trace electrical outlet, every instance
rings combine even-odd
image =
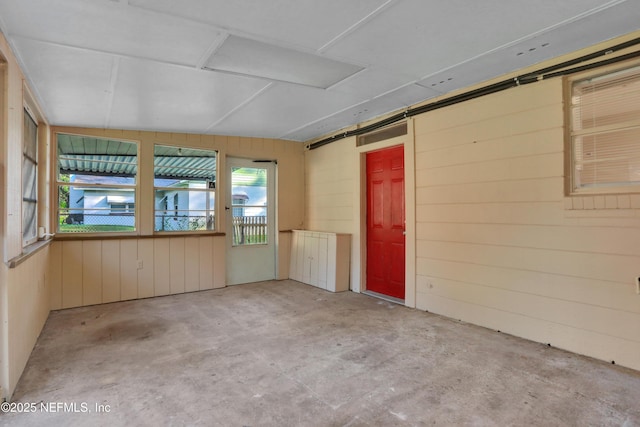
[[[639,294],[640,294],[640,276],[638,277],[636,277],[636,293]]]
[[[141,260],[137,260],[137,269],[142,269],[143,267],[143,261]]]

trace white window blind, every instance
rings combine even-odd
[[[572,191],[593,189],[603,190],[627,187],[633,185],[640,185],[640,65],[619,71],[575,81],[572,86],[571,111],[572,165]]]

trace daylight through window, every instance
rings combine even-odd
[[[136,182],[138,166],[138,153],[137,144],[133,142],[64,134],[57,134],[57,145],[58,232],[64,233],[101,232],[131,232],[136,230]]]
[[[23,153],[22,174],[22,223],[23,245],[31,244],[37,240],[37,177],[38,173],[37,162],[38,149],[37,144],[37,132],[38,126],[26,109],[24,111]]]
[[[154,177],[155,199],[155,213],[154,230],[158,232],[193,231],[215,230],[215,196],[217,161],[217,151],[157,145],[154,149]]]

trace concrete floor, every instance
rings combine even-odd
[[[14,395],[14,402],[46,404],[62,412],[0,415],[1,425],[91,426],[95,425],[348,426],[435,425],[640,426],[640,373],[506,335],[354,293],[334,294],[291,281],[250,284],[210,291],[52,312]],[[59,403],[77,411],[67,413]],[[98,414],[96,405],[109,410]]]

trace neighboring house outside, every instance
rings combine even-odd
[[[77,175],[71,175],[69,184],[69,215],[65,221],[69,224],[102,225],[135,226],[135,190],[92,187],[86,188],[74,186],[73,184],[88,184],[105,183],[105,177],[99,176]],[[113,185],[130,184],[131,178],[109,177],[107,185]]]
[[[65,221],[67,224],[135,226],[135,190],[107,188],[110,185],[131,184],[130,178],[81,175],[71,175],[69,185],[69,214]],[[155,231],[188,230],[196,223],[207,221],[213,222],[213,215],[208,213],[206,205],[206,192],[183,191],[192,188],[203,188],[203,184],[187,180],[165,179],[155,179],[155,186],[164,189],[155,191]],[[258,216],[265,216],[266,195],[263,186],[249,185],[245,186],[235,186],[233,197],[233,217]],[[106,188],[96,187],[79,187],[72,184],[90,184],[103,183]],[[237,205],[254,205],[250,207],[241,207]],[[213,212],[214,207],[210,206],[209,212]]]

